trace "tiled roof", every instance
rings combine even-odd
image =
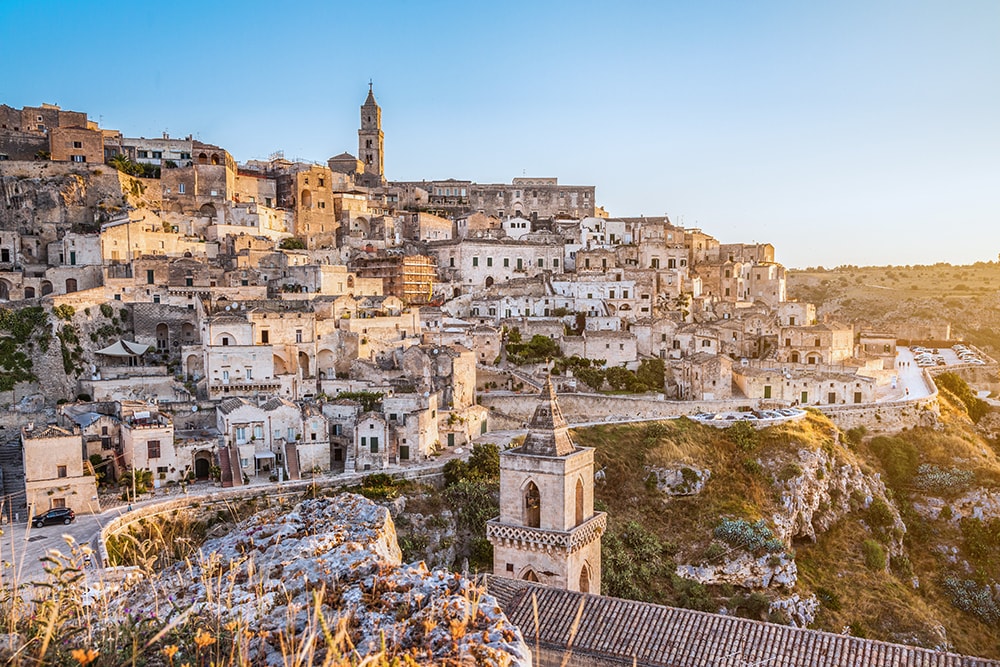
[[[630,664],[653,667],[687,667],[757,665],[772,667],[1000,667],[1000,661],[963,656],[951,653],[733,617],[601,596],[588,595],[495,576],[487,576],[488,591],[497,598],[511,622],[518,626],[531,646],[535,640],[536,626],[531,593],[537,601],[537,637],[542,648],[565,650],[570,641],[571,630],[582,603],[583,609],[576,634],[572,638],[572,654],[595,659],[593,664]]]

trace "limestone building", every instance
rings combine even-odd
[[[521,446],[502,452],[500,456],[500,517],[487,522],[487,536],[494,547],[494,575],[538,582],[569,590],[599,594],[601,579],[601,538],[606,526],[606,513],[594,511],[594,449],[575,446],[569,436],[567,424],[556,401],[555,391],[549,377],[543,388],[525,440]]]

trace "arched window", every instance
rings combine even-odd
[[[584,563],[581,569],[579,584],[579,588],[580,592],[586,593],[590,593],[590,575],[588,566]]]
[[[576,486],[576,504],[575,502],[576,510],[576,521],[575,525],[579,525],[583,523],[584,519],[584,490],[582,480],[578,480]]]
[[[538,488],[534,482],[529,482],[524,494],[525,521],[524,522],[526,526],[536,528],[540,527],[540,493]]]
[[[523,580],[535,582],[539,582],[538,577],[532,569],[528,569],[522,576]]]

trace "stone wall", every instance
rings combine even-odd
[[[568,393],[559,395],[559,404],[564,416],[571,425],[575,425],[632,420],[648,420],[665,419],[705,412],[721,412],[747,408],[760,409],[761,401],[753,399],[736,399],[712,401],[672,401],[646,397],[614,396],[598,394]],[[840,428],[847,429],[863,425],[871,431],[887,431],[920,425],[932,426],[936,423],[939,412],[936,389],[930,396],[902,401],[836,406],[815,406]],[[491,420],[495,427],[516,427],[516,420],[529,421],[537,403],[536,394],[485,393],[480,396],[481,404],[499,412],[499,418]]]

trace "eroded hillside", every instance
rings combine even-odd
[[[670,422],[590,428],[575,432],[579,444],[597,447],[596,460],[605,477],[596,494],[611,518],[603,549],[604,593],[618,596],[746,616],[931,647],[948,647],[963,653],[1000,657],[1000,460],[997,448],[977,432],[964,403],[944,390],[941,428],[907,430],[892,436],[868,437],[859,429],[844,433],[819,413],[810,413],[806,419],[757,431],[739,426],[721,431],[683,419]]]

